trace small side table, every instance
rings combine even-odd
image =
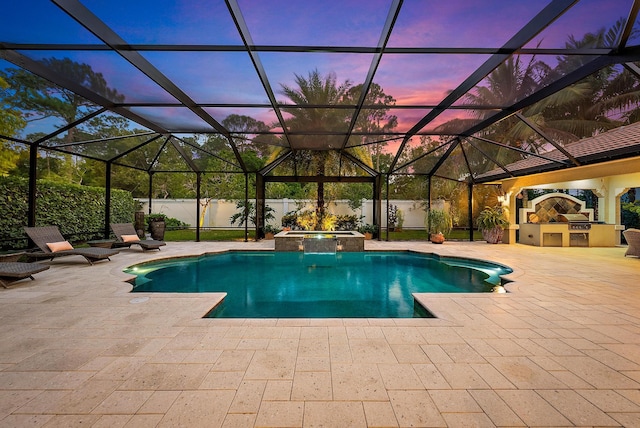
[[[113,245],[116,241],[112,239],[105,239],[101,240],[95,240],[87,241],[87,244],[92,247],[108,248],[112,248]]]

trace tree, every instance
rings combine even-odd
[[[575,84],[565,88],[522,110],[521,114],[555,142],[563,144],[613,128],[636,117],[640,119],[640,82],[626,70],[620,71],[613,66],[604,68]],[[484,82],[465,95],[464,99],[469,105],[505,107],[512,105],[590,61],[587,56],[566,55],[557,57],[557,65],[553,68],[535,56],[513,55],[488,75]],[[464,153],[457,149],[451,154],[452,161],[442,165],[442,171],[468,164],[473,175],[498,167],[490,158],[505,166],[521,159],[526,155],[503,146],[475,141],[474,145],[482,148],[478,150],[463,143]],[[480,133],[483,137],[500,142],[507,146],[534,153],[541,153],[549,149],[548,141],[526,123],[512,115],[486,128]],[[609,29],[586,34],[580,39],[570,36],[565,44],[566,49],[599,48],[605,46],[615,46],[624,27],[624,20],[620,20]],[[441,125],[437,131],[453,135],[494,114],[490,109],[476,109],[474,119],[456,119]],[[449,177],[456,176],[444,172]]]
[[[253,158],[263,158],[269,155],[270,151],[270,144],[274,143],[272,136],[260,135],[259,133],[269,131],[269,127],[263,122],[246,115],[231,114],[222,121],[222,125],[233,134],[235,143],[249,170],[258,170],[263,164],[256,165],[251,162],[252,158],[246,155],[250,153],[254,154]]]
[[[26,122],[23,118],[21,112],[12,105],[8,100],[9,84],[0,76],[0,137],[5,136],[12,137],[18,134],[18,132],[26,126]],[[20,156],[19,151],[14,148],[9,142],[1,141],[0,146],[0,175],[6,175],[11,171],[15,169]]]
[[[397,116],[389,114],[390,107],[395,105],[396,100],[391,96],[386,94],[380,85],[372,82],[363,105],[374,107],[362,109],[356,121],[354,130],[364,133],[373,133],[384,134],[384,132],[391,132],[398,124]],[[360,137],[351,136],[353,140],[360,138],[360,141],[350,141],[350,146],[361,144],[366,144],[369,149],[370,154],[374,162],[374,167],[377,171],[381,171],[382,163],[383,150],[387,145],[384,135],[375,138],[384,140],[379,142],[373,139],[371,136],[364,135]],[[359,98],[363,88],[361,84],[349,89],[347,93],[347,100],[354,105]]]
[[[320,150],[308,151],[299,151],[295,155],[298,162],[305,166],[305,169],[315,171],[317,176],[325,176],[327,164],[330,160],[335,158],[335,153],[330,153],[326,148],[331,146],[333,136],[321,133],[345,128],[349,116],[348,109],[316,108],[307,108],[299,106],[312,105],[338,105],[343,104],[351,84],[348,80],[338,86],[335,72],[322,77],[317,69],[308,73],[308,78],[295,74],[296,88],[281,84],[281,92],[294,103],[297,107],[286,107],[281,110],[293,116],[286,122],[291,132],[302,131],[307,133],[316,131],[320,134],[296,136],[296,143],[303,147],[316,147]],[[319,225],[325,216],[324,183],[320,180],[317,184],[317,195],[316,216]]]
[[[56,117],[62,120],[65,125],[72,123],[80,117],[80,113],[95,110],[98,106],[69,90],[60,87],[23,69],[10,68],[0,73],[0,77],[4,77],[12,89],[12,93],[9,97],[15,107],[20,109],[27,121],[40,120],[50,117]],[[41,60],[42,65],[53,73],[63,76],[86,87],[92,91],[114,102],[124,102],[124,96],[115,89],[109,87],[102,73],[95,72],[90,65],[73,61],[68,58],[47,58]],[[74,130],[70,128],[65,138],[66,142],[74,142]]]
[[[296,105],[282,110],[292,116],[285,122],[292,134],[299,130],[302,135],[293,135],[293,145],[306,148],[294,150],[293,159],[297,169],[306,171],[317,176],[357,174],[359,167],[344,157],[338,148],[343,145],[342,136],[330,134],[346,131],[353,114],[351,109],[341,108],[316,108],[311,106],[355,105],[362,91],[362,84],[354,87],[348,79],[339,85],[334,72],[322,77],[317,69],[310,72],[307,77],[295,75],[296,88],[281,84],[281,92]],[[354,130],[365,132],[376,129],[392,129],[397,123],[395,116],[387,116],[388,108],[363,109],[354,126]],[[396,102],[393,98],[386,95],[379,85],[373,84],[364,104],[378,107]],[[370,151],[362,145],[363,141],[351,140],[347,146],[348,153],[368,166],[373,167]],[[317,182],[316,209],[317,227],[322,224],[325,213],[325,184],[321,181]],[[339,186],[326,186],[337,195],[342,193]],[[271,159],[275,159],[280,152],[276,149],[272,154]],[[367,186],[357,186],[359,195]],[[350,198],[355,205],[360,198],[358,194],[356,198]]]
[[[36,121],[54,117],[60,120],[61,126],[65,126],[70,124],[92,111],[96,110],[98,106],[69,90],[60,87],[23,69],[15,68],[10,68],[0,72],[0,77],[8,83],[9,89],[3,98],[3,103],[9,103],[15,111],[20,111],[22,118],[27,122]],[[125,98],[117,90],[109,87],[103,75],[93,70],[90,65],[73,61],[68,58],[47,58],[40,61],[49,71],[83,85],[96,93],[114,102],[122,102]],[[55,157],[47,152],[46,177],[51,179],[72,182],[81,183],[84,169],[83,162],[73,159],[71,155],[59,155]],[[71,128],[63,136],[61,142],[68,143],[78,141],[79,136],[82,132],[75,128]],[[57,171],[51,166],[56,163]]]

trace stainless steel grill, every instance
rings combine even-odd
[[[568,222],[568,230],[579,230],[583,231],[586,230],[590,230],[592,222],[589,221],[588,217],[583,214],[561,214],[557,216],[561,222]]]

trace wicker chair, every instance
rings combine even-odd
[[[55,258],[64,256],[77,255],[83,256],[90,264],[100,260],[110,260],[110,257],[120,252],[118,250],[102,248],[75,248],[59,251],[52,251],[48,244],[65,242],[64,238],[60,232],[57,226],[46,226],[42,227],[25,227],[24,229],[27,234],[40,250],[27,253],[28,258],[33,259],[48,259],[52,260]]]
[[[12,282],[27,278],[34,280],[33,274],[49,269],[49,266],[36,263],[14,262],[0,262],[0,285],[5,288]]]
[[[160,247],[166,245],[165,242],[157,240],[143,240],[137,239],[137,233],[132,223],[118,223],[116,224],[110,224],[111,228],[116,237],[115,247],[126,247],[128,248],[132,245],[139,245],[142,249],[144,251],[156,249],[160,252]],[[131,236],[132,240],[127,239]]]
[[[623,232],[623,234],[628,244],[627,252],[625,252],[625,256],[633,256],[640,257],[640,229],[628,229]]]

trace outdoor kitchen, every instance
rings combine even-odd
[[[529,201],[528,207],[520,209],[519,216],[520,220],[519,229],[519,243],[529,245],[549,247],[611,247],[616,246],[616,237],[624,227],[597,221],[594,210],[585,206],[585,202],[567,194],[559,193],[550,193]]]

